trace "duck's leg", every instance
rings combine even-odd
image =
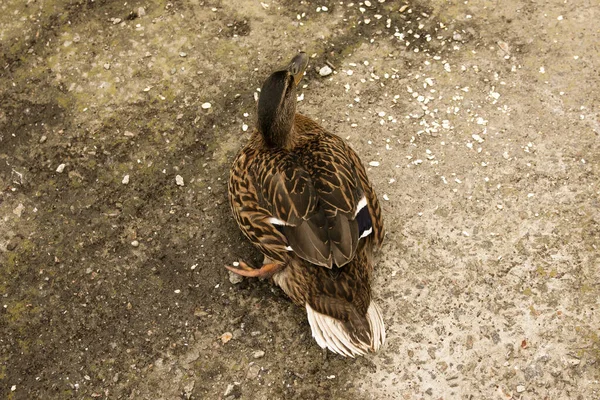
[[[230,271],[245,277],[251,277],[268,278],[270,277],[284,267],[285,263],[275,262],[270,262],[266,263],[260,268],[253,268],[243,261],[239,261],[239,266],[225,266]],[[270,261],[269,259],[265,258],[265,262]]]

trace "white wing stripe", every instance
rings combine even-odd
[[[355,217],[357,216],[360,211],[360,210],[366,206],[367,206],[367,201],[365,196],[363,196],[358,203],[357,206],[355,213]]]
[[[279,225],[283,226],[287,224],[283,221],[279,219],[274,217],[270,217],[267,221],[274,225]]]
[[[360,238],[358,239],[363,238],[367,236],[372,233],[372,228],[368,228],[370,229],[364,231],[360,237]]]

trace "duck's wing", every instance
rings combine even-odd
[[[295,121],[296,126],[301,136],[314,138],[309,146],[304,148],[304,160],[307,161],[313,178],[320,178],[322,186],[327,187],[335,200],[331,202],[335,208],[342,209],[352,208],[360,211],[358,215],[360,236],[366,236],[365,232],[371,227],[373,233],[368,235],[374,244],[379,247],[382,243],[385,232],[380,204],[376,194],[368,177],[364,166],[358,154],[340,137],[329,133],[313,120],[301,114],[296,114]],[[350,200],[348,195],[351,191],[347,187],[342,190],[341,194],[334,189],[343,187],[343,183],[331,177],[338,176],[344,181],[359,187],[364,195],[368,208],[362,211],[363,201],[358,208],[355,199]],[[318,160],[326,160],[326,164],[323,169]],[[312,170],[309,165],[316,165]]]
[[[252,243],[260,248],[261,252],[273,260],[285,261],[287,253],[292,250],[287,239],[281,230],[281,221],[299,221],[308,214],[307,209],[314,208],[311,204],[315,195],[312,186],[307,184],[310,178],[300,171],[295,171],[291,168],[282,168],[278,163],[284,154],[263,153],[255,148],[246,146],[237,156],[230,171],[229,188],[229,199],[233,214],[241,230]],[[277,182],[285,183],[288,179],[280,175],[283,174],[291,177],[287,187],[278,187]],[[290,182],[296,182],[294,186],[290,188]],[[282,214],[286,216],[284,220],[279,219]]]
[[[358,176],[366,198],[368,209],[368,213],[371,221],[372,231],[372,239],[374,244],[379,248],[382,244],[385,233],[381,208],[378,198],[366,173],[365,167],[356,152],[349,146],[344,143],[346,149],[346,153],[351,161],[356,170]]]

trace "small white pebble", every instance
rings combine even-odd
[[[187,53],[183,52],[181,52],[179,53],[180,57],[187,57]]]
[[[177,289],[173,291],[175,292],[174,293],[178,294],[182,291],[178,289]]]
[[[260,350],[253,352],[253,357],[254,359],[258,359],[264,357],[265,353],[264,351]]]
[[[139,241],[137,240],[133,240],[131,243],[132,246],[134,247],[138,247],[139,245]]]
[[[501,210],[502,209],[504,208],[502,204],[497,204],[497,208]]]
[[[376,161],[373,161],[369,162],[369,165],[373,167],[377,167],[380,166],[380,162]]]
[[[229,281],[230,283],[235,285],[241,283],[244,279],[244,277],[238,274],[231,271],[228,271],[229,275]]]
[[[304,100],[304,93],[301,93],[301,94],[297,96],[297,101],[299,102]]]
[[[242,131],[244,131],[244,132],[248,130],[248,126],[247,124],[243,124],[242,127]]]
[[[130,177],[128,174],[124,176],[122,180],[122,184],[128,184],[130,179]]]
[[[389,198],[387,194],[383,194],[383,199],[387,201],[389,201]]]
[[[534,197],[534,193],[528,193],[527,197],[530,198]]]
[[[210,102],[206,102],[201,105],[202,109],[210,109],[212,106]]]
[[[14,391],[12,392],[16,391],[17,387],[18,386],[15,385],[11,386],[11,391]]]
[[[484,141],[484,139],[480,136],[478,134],[474,134],[473,133],[472,138],[475,140],[480,143],[483,143]]]
[[[66,166],[66,164],[62,163],[64,164],[61,164],[56,168],[56,172],[61,173],[63,172]]]
[[[518,385],[516,389],[518,393],[521,393],[525,391],[526,389],[524,385]]]
[[[319,71],[319,75],[324,77],[329,75],[333,72],[331,68],[327,65],[324,65]]]
[[[559,15],[557,18],[558,21],[560,21],[564,19],[562,15]]]
[[[184,186],[184,180],[182,176],[178,175],[176,177],[176,184],[179,186]]]
[[[545,67],[543,66],[541,66],[539,70],[540,73],[544,74],[545,72]]]
[[[462,233],[465,237],[469,237],[470,235],[468,232],[464,231]]]

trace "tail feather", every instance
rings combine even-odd
[[[385,342],[386,336],[385,327],[382,315],[379,306],[373,301],[371,301],[367,314],[368,314],[368,318],[371,328],[374,351],[377,351]]]
[[[350,326],[341,321],[316,311],[306,302],[306,307],[308,320],[311,327],[313,337],[321,348],[326,348],[333,352],[344,356],[353,358],[357,355],[364,355],[368,352],[377,352],[385,342],[385,326],[379,308],[374,301],[371,301],[365,316],[370,328],[370,332],[366,335],[370,342],[357,338],[360,336],[353,332],[349,331]]]

